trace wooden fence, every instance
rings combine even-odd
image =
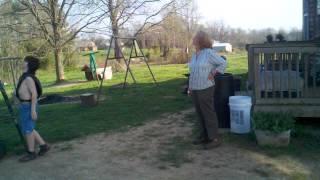
[[[251,44],[247,46],[248,54],[248,63],[249,71],[248,78],[249,85],[254,93],[254,100],[255,110],[266,110],[275,111],[280,110],[295,111],[295,108],[307,108],[311,107],[320,109],[320,44],[312,42],[286,42],[284,43]],[[302,115],[307,113],[300,111],[301,116],[314,116],[312,115]],[[312,111],[312,114],[316,113]],[[294,106],[294,108],[289,108]]]

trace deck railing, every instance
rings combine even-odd
[[[248,60],[249,74],[249,87],[251,87],[254,93],[255,104],[320,104],[320,44],[312,42],[285,42],[283,43],[275,43],[257,44],[247,45],[249,62]]]

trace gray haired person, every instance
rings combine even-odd
[[[189,88],[188,92],[191,94],[196,111],[199,117],[200,131],[200,136],[192,144],[203,144],[205,149],[208,149],[217,147],[221,144],[221,140],[218,131],[218,122],[214,106],[214,95],[215,85],[214,78],[217,73],[223,74],[226,67],[226,61],[220,56],[212,49],[212,43],[208,34],[203,31],[199,31],[193,38],[193,44],[196,50],[196,51],[193,55],[189,64],[190,75],[189,80]]]

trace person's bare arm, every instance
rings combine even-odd
[[[36,103],[37,105],[37,93],[36,86],[34,81],[31,77],[27,77],[26,80],[26,84],[30,93],[31,93],[31,114],[32,118],[34,121],[37,120]]]

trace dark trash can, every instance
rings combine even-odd
[[[234,83],[232,74],[228,73],[224,73],[226,74],[219,74],[215,76],[215,83],[214,104],[219,124],[219,128],[230,128],[230,111],[228,103],[229,99],[229,96],[234,96]]]
[[[183,91],[182,93],[188,95],[189,81],[190,73],[184,74],[184,76],[187,77],[187,80],[184,86]]]
[[[233,76],[233,80],[234,86],[233,84],[234,88],[234,91],[240,91],[241,89],[241,79],[242,78],[238,77]]]

